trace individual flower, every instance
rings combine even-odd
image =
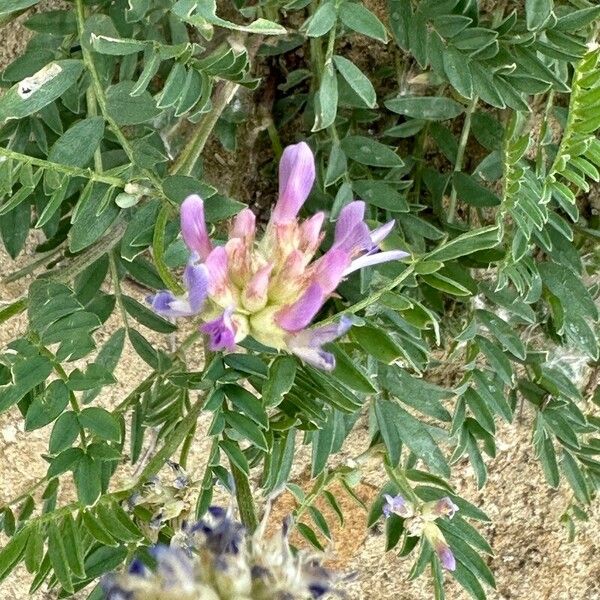
[[[399,250],[381,251],[379,245],[393,229],[393,220],[371,231],[365,221],[365,204],[359,201],[351,202],[342,209],[336,223],[333,242],[330,248],[319,257],[314,258],[324,237],[322,230],[325,214],[320,212],[305,220],[299,220],[298,214],[309,195],[315,179],[314,157],[308,145],[303,142],[284,149],[279,168],[279,197],[263,235],[257,240],[256,218],[250,209],[243,209],[232,221],[225,245],[217,245],[211,241],[204,217],[204,203],[198,195],[187,196],[181,207],[181,229],[183,238],[191,254],[184,275],[185,294],[177,296],[168,291],[161,291],[147,300],[156,312],[168,318],[198,315],[204,323],[200,329],[208,335],[211,350],[231,350],[249,334],[264,345],[294,353],[306,362],[321,369],[330,370],[336,366],[334,356],[323,349],[323,345],[345,334],[352,322],[343,317],[338,324],[310,329],[310,324],[343,279],[358,269],[407,257],[407,253]]]
[[[248,535],[243,526],[233,517],[231,509],[211,506],[202,520],[177,532],[171,541],[170,546],[158,545],[150,549],[157,565],[152,570],[136,559],[123,574],[112,573],[104,577],[101,583],[107,600],[295,600],[322,599],[336,593],[336,575],[321,565],[320,557],[302,552],[293,553],[288,542],[288,522],[284,523],[279,533],[271,537],[265,535],[267,514],[253,535]]]
[[[452,518],[458,509],[449,497],[444,497],[438,500],[425,503],[420,506],[416,506],[412,503],[407,501],[400,495],[392,496],[384,493],[385,502],[382,511],[386,518],[396,515],[405,519],[405,527],[409,535],[421,537],[425,537],[434,549],[443,567],[448,570],[453,571],[456,567],[455,558],[439,527],[434,523],[437,519],[443,517]]]

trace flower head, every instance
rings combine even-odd
[[[209,336],[212,350],[230,350],[249,334],[265,345],[294,353],[314,366],[327,370],[334,369],[335,359],[321,347],[346,333],[350,325],[349,319],[342,319],[339,323],[311,330],[310,324],[343,279],[360,268],[406,257],[408,253],[398,250],[379,252],[379,244],[393,230],[393,220],[371,231],[365,221],[365,204],[359,201],[350,203],[343,208],[336,223],[333,244],[325,253],[314,259],[324,236],[322,230],[325,214],[320,212],[305,220],[299,220],[298,215],[310,192],[315,178],[314,157],[308,145],[303,142],[284,149],[279,168],[279,197],[263,236],[257,241],[255,215],[245,208],[232,221],[227,242],[221,246],[210,241],[205,221],[203,200],[197,195],[188,196],[181,206],[181,229],[183,238],[190,251],[190,261],[184,274],[185,294],[178,296],[164,290],[147,299],[156,312],[168,318],[199,315],[203,322],[201,330]]]
[[[419,506],[407,501],[400,495],[392,497],[388,494],[384,494],[385,502],[382,511],[386,518],[396,515],[406,519],[405,524],[406,531],[412,536],[425,537],[434,549],[442,565],[445,569],[453,571],[456,567],[455,559],[452,551],[439,528],[435,523],[436,519],[443,517],[452,518],[458,508],[448,496],[438,500],[425,503]]]
[[[248,535],[242,525],[234,519],[231,510],[215,506],[209,508],[204,518],[194,525],[185,527],[174,536],[170,546],[158,545],[150,549],[157,565],[152,570],[136,559],[132,562],[127,572],[105,576],[101,582],[107,600],[144,600],[152,598],[163,600],[291,600],[321,599],[335,592],[336,575],[321,565],[320,557],[302,552],[293,553],[288,542],[288,522],[284,523],[279,533],[271,537],[265,535],[266,517],[253,535]]]

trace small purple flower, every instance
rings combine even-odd
[[[444,516],[452,519],[455,513],[459,510],[458,506],[454,504],[450,498],[446,496],[437,501],[434,505],[432,509],[432,513],[438,516]]]
[[[392,496],[388,494],[383,494],[386,501],[382,509],[383,514],[387,518],[394,514],[403,518],[411,517],[414,513],[412,506],[400,495]]]
[[[211,506],[203,519],[192,526],[190,530],[191,536],[200,535],[202,538],[200,544],[207,547],[215,556],[221,556],[225,554],[231,554],[235,555],[239,553],[242,546],[245,532],[243,525],[232,518],[230,512],[218,506]]]
[[[219,317],[202,325],[200,329],[203,333],[207,334],[210,338],[209,346],[211,351],[232,350],[235,346],[235,336],[236,332],[231,317],[233,313],[233,308],[227,308]]]
[[[182,549],[176,547],[161,545],[153,547],[152,553],[157,562],[157,570],[161,577],[164,583],[164,587],[169,588],[179,589],[183,591],[192,587],[194,579],[194,566],[191,557]]]
[[[315,179],[315,169],[314,158],[309,146],[304,141],[297,144],[286,147],[282,155],[279,167],[279,198],[272,214],[272,221],[277,224],[292,222],[297,216],[302,206],[307,199]]]

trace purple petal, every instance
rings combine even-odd
[[[194,566],[191,558],[180,548],[159,545],[154,547],[152,552],[157,562],[157,572],[161,576],[162,582],[166,589],[172,588],[181,589],[188,589],[193,582],[194,574]]]
[[[406,252],[398,250],[391,250],[393,251],[380,252],[375,254],[362,256],[352,261],[348,268],[344,271],[343,275],[346,276],[355,271],[366,267],[391,261],[400,260],[411,255]]]
[[[278,201],[273,211],[272,216],[274,223],[286,223],[294,220],[308,196],[313,185],[315,177],[315,167],[313,154],[309,146],[304,141],[300,143],[286,147],[282,155],[279,167],[279,196]]]
[[[432,509],[432,513],[437,516],[443,516],[447,517],[451,519],[458,510],[458,506],[455,505],[449,497],[444,497],[434,503]]]
[[[190,195],[185,199],[180,208],[181,230],[184,241],[190,250],[197,253],[203,261],[212,250],[212,244],[209,238],[205,222],[203,200],[197,195]]]
[[[405,501],[404,497],[400,495],[392,496],[388,494],[383,494],[386,501],[382,509],[383,514],[388,518],[393,514],[395,514],[401,517],[406,518],[412,516],[413,510],[409,504]]]
[[[235,331],[231,316],[233,313],[233,308],[228,308],[223,312],[221,316],[214,320],[204,324],[199,328],[202,332],[210,336],[210,342],[209,346],[211,351],[232,350],[235,346]]]
[[[310,330],[301,331],[289,337],[287,341],[288,349],[293,353],[300,357],[304,362],[323,370],[330,371],[335,368],[335,359],[334,355],[323,350],[321,346],[326,343],[331,342],[345,334],[352,325],[352,321],[349,317],[343,316],[338,323],[327,325]]]
[[[333,341],[344,335],[352,326],[353,322],[350,317],[343,315],[340,320],[336,323],[326,325],[310,330],[311,337],[310,340],[310,345],[314,347],[322,345]]]
[[[277,313],[275,320],[280,327],[289,332],[295,332],[305,328],[310,323],[325,301],[326,295],[321,286],[317,283],[312,283],[299,300],[292,304],[285,307]]]
[[[303,346],[292,348],[293,354],[297,355],[301,360],[310,365],[321,370],[328,371],[332,371],[335,367],[335,359],[334,355],[319,348],[314,348]]]
[[[357,224],[364,222],[364,217],[366,205],[363,201],[353,201],[342,208],[336,222],[335,233],[335,241],[343,239]]]
[[[194,265],[188,264],[183,275],[184,281],[188,294],[188,299],[189,305],[193,313],[198,313],[202,308],[208,294],[208,271],[205,265]]]
[[[370,250],[373,246],[369,229],[364,221],[365,203],[361,201],[354,201],[345,206],[340,213],[336,224],[333,247],[338,247],[353,255],[357,253]]]
[[[391,232],[395,224],[395,220],[393,220],[371,231],[370,235],[373,245],[379,245]]]
[[[456,568],[456,563],[455,558],[452,551],[448,545],[443,545],[441,544],[436,547],[436,552],[441,563],[444,568],[450,571],[454,571]]]
[[[333,247],[326,253],[314,264],[312,276],[311,277],[312,281],[317,282],[323,289],[326,294],[333,292],[337,287],[342,279],[351,262],[350,256],[347,251],[339,247]]]
[[[191,307],[185,296],[177,297],[169,291],[163,290],[154,295],[148,296],[146,300],[154,312],[164,317],[175,318],[185,316],[191,316],[196,313]]]

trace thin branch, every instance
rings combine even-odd
[[[105,183],[114,187],[124,188],[128,182],[118,177],[106,175],[98,172],[91,169],[81,168],[71,166],[48,161],[10,150],[6,148],[0,147],[0,156],[39,167],[43,169],[65,174],[71,177],[81,177],[99,183]]]
[[[457,152],[454,170],[455,173],[462,170],[464,156],[470,132],[472,114],[478,102],[478,97],[474,96],[467,108],[465,115],[465,118]],[[448,223],[452,223],[454,221],[457,201],[457,194],[456,189],[453,185],[452,189],[448,211]]]

